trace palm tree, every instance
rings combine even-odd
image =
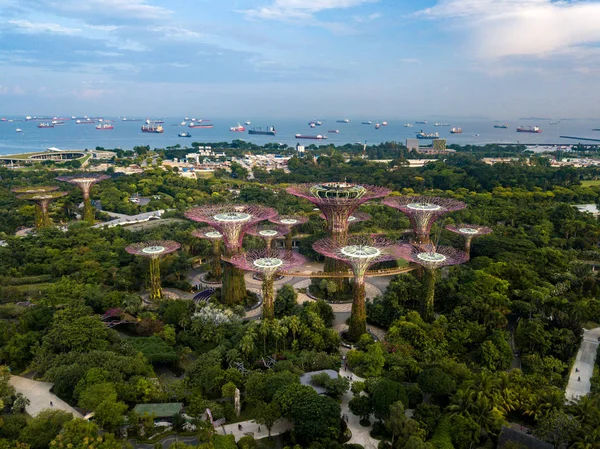
[[[496,434],[504,420],[502,414],[493,404],[491,400],[486,397],[481,393],[479,393],[477,399],[470,409],[469,414],[472,419],[478,424],[479,424],[483,432],[487,434]]]
[[[470,409],[475,401],[475,392],[470,389],[458,389],[452,397],[451,403],[446,409],[451,412],[451,416],[458,415],[468,415]]]

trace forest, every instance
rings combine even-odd
[[[0,168],[0,363],[0,399],[3,405],[0,426],[0,449],[61,447],[113,449],[156,443],[154,417],[133,412],[136,403],[184,403],[184,413],[171,417],[172,431],[193,439],[171,443],[171,448],[362,448],[349,442],[348,424],[341,418],[343,403],[366,426],[380,448],[495,448],[507,426],[528,429],[528,434],[556,448],[600,449],[600,368],[596,365],[590,395],[568,402],[564,392],[585,329],[600,327],[599,281],[595,270],[600,264],[600,226],[595,216],[579,212],[573,205],[599,203],[600,186],[583,186],[581,181],[597,178],[596,169],[552,168],[543,157],[487,166],[475,152],[461,152],[420,168],[409,168],[404,161],[411,155],[382,147],[377,158],[392,159],[388,164],[343,156],[344,149],[325,150],[316,157],[293,157],[288,163],[289,172],[254,170],[255,182],[227,176],[195,180],[182,178],[174,171],[156,166],[136,175],[115,175],[93,187],[91,197],[102,205],[95,218],[105,220],[104,211],[130,214],[165,208],[169,223],[140,229],[94,227],[75,219],[82,199],[80,191],[57,181],[52,167],[23,171]],[[425,321],[418,311],[424,284],[418,270],[394,277],[382,294],[367,303],[367,323],[385,334],[382,340],[366,334],[348,351],[333,325],[337,317],[331,304],[323,300],[298,303],[298,292],[287,286],[277,291],[274,320],[248,320],[243,306],[226,307],[215,294],[207,304],[167,299],[151,305],[139,296],[148,286],[148,260],[128,254],[124,248],[131,243],[167,239],[179,242],[182,250],[161,259],[162,286],[186,292],[194,291],[188,275],[198,266],[206,268],[212,245],[190,234],[198,226],[183,216],[192,206],[234,203],[270,205],[281,214],[301,214],[310,219],[296,230],[301,237],[299,251],[311,260],[320,260],[310,245],[327,233],[323,221],[310,203],[285,192],[289,184],[343,181],[388,187],[394,196],[420,194],[452,198],[465,202],[468,208],[447,215],[433,226],[432,237],[437,244],[461,247],[462,238],[445,230],[446,225],[470,223],[491,227],[494,232],[473,240],[470,262],[441,270],[436,286],[435,320]],[[53,383],[52,393],[83,413],[94,411],[93,421],[76,420],[68,413],[51,407],[34,417],[25,412],[28,401],[10,385],[11,373]],[[49,206],[53,226],[21,237],[14,234],[35,224],[35,206],[16,197],[11,188],[57,184],[69,194]],[[372,218],[351,227],[352,233],[379,234],[399,240],[411,223],[401,212],[373,200],[359,208]],[[292,430],[274,438],[224,435],[204,419],[208,408],[214,419],[234,423],[254,420],[270,432],[280,418],[289,420]],[[327,390],[322,396],[299,381],[305,371],[340,370],[344,365],[362,381],[313,377],[312,382]],[[128,200],[135,192],[152,199],[143,207]],[[241,416],[235,416],[235,389],[241,392]],[[245,248],[260,248],[260,240],[246,236]],[[124,323],[111,328],[105,324],[114,316]],[[511,441],[503,447],[527,447]],[[263,361],[270,357],[277,363],[270,367]]]

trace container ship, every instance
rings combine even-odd
[[[204,123],[196,122],[195,123],[191,123],[187,126],[190,128],[209,129],[213,128],[213,124],[208,123]]]
[[[266,129],[267,130],[262,130],[262,128],[252,128],[247,132],[251,135],[264,135],[275,136],[276,132],[275,127],[271,126]]]
[[[346,124],[350,122],[349,119],[343,119],[341,120],[336,120],[337,123],[346,123]]]
[[[451,134],[458,134],[462,133],[462,129],[460,128],[455,128],[453,127],[450,131]]]
[[[50,122],[42,122],[37,125],[38,128],[54,128],[54,124],[53,124]]]
[[[161,125],[147,124],[146,125],[142,125],[141,130],[142,132],[147,133],[163,133],[164,131],[162,126]]]
[[[435,133],[428,134],[422,131],[422,130],[418,133],[416,133],[416,137],[419,139],[435,139],[439,138],[439,134],[437,132]]]
[[[78,119],[77,121],[76,119],[76,124],[95,124],[95,121],[90,119]]]
[[[230,127],[230,131],[233,132],[243,132],[247,129],[245,127],[238,123],[238,125],[233,127]]]
[[[450,126],[449,123],[445,123],[445,122],[443,123],[437,122],[433,125],[436,126],[440,127],[443,126]]]
[[[300,139],[309,139],[318,140],[327,139],[327,136],[319,135],[307,135],[297,134],[296,133],[295,138]]]
[[[530,126],[526,128],[527,127],[519,126],[521,127],[517,127],[516,131],[518,132],[531,133],[540,133],[543,131],[537,126]]]
[[[494,124],[494,128],[501,129],[507,129],[509,127],[508,123],[504,123],[502,124]]]
[[[108,123],[103,123],[105,124],[98,124],[96,127],[97,130],[110,130],[114,129],[114,126]]]

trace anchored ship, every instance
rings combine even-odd
[[[496,123],[498,124],[494,124],[494,128],[501,129],[507,129],[509,127],[508,123],[504,123],[502,124]]]
[[[276,131],[274,127],[270,126],[270,127],[266,128],[266,130],[262,130],[262,128],[252,128],[247,132],[251,135],[265,135],[274,136],[276,135]]]
[[[416,133],[416,137],[419,139],[435,139],[439,138],[439,134],[437,132],[428,134],[424,132],[422,130],[418,133]]]
[[[146,124],[141,126],[141,130],[142,132],[149,133],[163,133],[164,131],[162,125]]]
[[[450,133],[454,134],[458,134],[462,133],[462,129],[460,128],[455,128],[453,127],[450,131]]]
[[[230,127],[230,131],[235,132],[243,132],[247,129],[245,127],[238,123],[238,125],[233,127]]]
[[[96,127],[97,130],[110,130],[114,129],[114,126],[108,123],[104,123],[106,124],[98,124]]]
[[[527,127],[519,126],[516,130],[517,132],[532,133],[540,133],[543,131],[537,126],[531,126]]]
[[[318,140],[327,139],[327,136],[319,135],[307,135],[297,134],[296,133],[295,138],[300,139],[311,139]]]

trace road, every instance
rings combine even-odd
[[[593,374],[597,351],[599,343],[600,333],[600,327],[589,330],[584,330],[583,339],[571,371],[569,381],[565,393],[566,401],[575,400],[586,395],[590,392],[591,385],[590,380]]]
[[[77,418],[83,418],[83,416],[75,409],[49,391],[54,384],[47,382],[39,382],[19,376],[12,375],[10,381],[11,385],[15,388],[17,392],[21,393],[30,400],[30,405],[26,407],[26,411],[30,416],[35,417],[43,410],[48,409],[59,409],[71,413]]]

